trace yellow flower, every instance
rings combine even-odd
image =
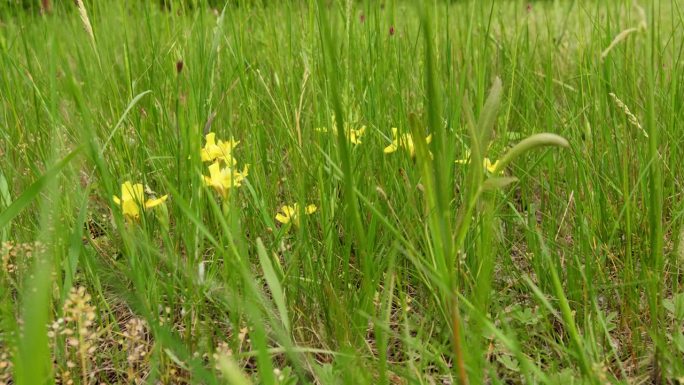
[[[488,172],[493,173],[496,171],[499,162],[498,160],[493,163],[491,161],[489,158],[484,158],[483,164],[485,168]]]
[[[208,176],[204,176],[204,181],[206,185],[214,188],[224,199],[228,194],[231,188],[235,188],[240,187],[242,182],[248,176],[248,166],[244,167],[242,172],[239,172],[228,166],[221,168],[219,160],[214,161],[208,168],[210,175]]]
[[[365,134],[366,126],[362,126],[361,128],[357,129],[353,129],[349,127],[346,127],[345,134],[349,142],[355,145],[361,144],[361,137]],[[328,133],[329,131],[327,127],[318,127],[313,130],[323,133]],[[337,132],[336,122],[333,114],[332,121],[332,132],[336,134]]]
[[[225,142],[219,139],[216,143],[215,133],[210,132],[205,136],[206,142],[204,148],[201,149],[201,161],[213,161],[217,159],[222,160],[229,166],[234,166],[236,162],[232,155],[233,149],[241,142],[231,139]]]
[[[493,163],[492,162],[489,158],[485,157],[483,160],[483,166],[489,173],[493,173],[495,172],[499,162],[498,160]],[[463,159],[456,160],[455,162],[459,164],[465,164],[469,163],[470,159],[470,151],[466,149],[465,156]]]
[[[393,141],[390,145],[384,148],[384,153],[388,154],[396,151],[400,148],[404,148],[409,154],[411,158],[415,156],[415,148],[412,136],[410,133],[404,133],[398,136],[398,129],[395,127],[392,128]],[[432,135],[428,135],[425,139],[427,144],[431,143]]]
[[[283,224],[293,223],[295,226],[299,226],[299,216],[298,218],[299,211],[299,207],[297,203],[295,203],[291,206],[287,205],[281,207],[281,212],[277,213],[275,219],[279,222]],[[311,204],[305,207],[304,212],[307,215],[314,213],[317,209],[316,205]]]
[[[360,139],[364,134],[366,129],[366,126],[362,126],[361,128],[357,129],[351,129],[351,128],[347,130],[347,137],[352,144],[357,145],[362,143]]]
[[[138,219],[140,216],[140,208],[147,209],[154,207],[161,204],[167,200],[168,195],[165,195],[157,199],[151,199],[145,200],[143,184],[133,184],[129,181],[126,181],[121,187],[121,197],[113,196],[113,201],[122,208],[123,214],[129,219]]]

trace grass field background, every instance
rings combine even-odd
[[[671,383],[684,383],[684,290],[682,286],[683,75],[682,62],[684,11],[679,1],[555,1],[409,2],[282,1],[266,5],[242,4],[216,8],[123,1],[57,3],[49,14],[7,5],[0,7],[0,310],[0,384],[254,383],[289,384]],[[206,147],[209,133],[225,147]],[[209,174],[214,161],[222,174]],[[143,192],[121,186],[130,181]]]

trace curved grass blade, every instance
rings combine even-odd
[[[58,175],[61,171],[81,150],[80,147],[73,151],[56,164],[39,178],[30,186],[8,207],[0,213],[0,229],[2,229],[9,224],[12,219],[14,218],[34,200],[50,181]]]
[[[263,270],[264,276],[271,292],[274,301],[279,313],[282,324],[288,333],[290,332],[290,327],[286,301],[285,300],[285,295],[275,270],[266,250],[261,238],[257,238],[257,249],[259,260]]]

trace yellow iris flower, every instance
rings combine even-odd
[[[123,213],[127,219],[137,220],[140,216],[140,208],[147,209],[154,207],[163,203],[167,200],[168,195],[165,195],[157,199],[151,199],[145,200],[144,193],[144,189],[142,184],[133,184],[129,181],[126,181],[121,187],[121,197],[113,196],[113,201],[122,208]]]
[[[215,159],[223,160],[227,165],[234,166],[236,162],[232,155],[232,150],[241,142],[231,139],[225,142],[221,140],[216,141],[215,133],[211,132],[205,136],[206,141],[205,145],[201,150],[201,160],[207,162],[217,160]]]
[[[291,206],[287,205],[281,207],[281,212],[277,213],[275,219],[279,222],[283,224],[293,223],[297,228],[299,225],[299,207],[297,203],[295,203]],[[305,207],[304,212],[307,215],[314,213],[317,209],[316,205],[311,204]]]
[[[362,143],[360,139],[364,134],[366,129],[366,126],[362,126],[361,128],[357,129],[348,129],[347,132],[347,137],[352,144],[357,145]]]
[[[365,125],[357,129],[353,129],[349,127],[346,127],[345,134],[350,143],[356,145],[361,144],[361,137],[365,134],[366,128]],[[329,132],[328,127],[316,127],[315,131],[323,133]],[[336,122],[333,114],[332,121],[332,132],[336,134],[337,132]]]
[[[415,148],[412,136],[410,133],[404,133],[398,136],[398,129],[395,127],[392,128],[393,141],[390,145],[384,148],[384,153],[388,154],[397,151],[400,147],[406,150],[412,158],[415,157]],[[425,139],[427,144],[431,143],[432,135],[428,135]]]
[[[498,160],[493,163],[491,161],[489,158],[485,158],[483,161],[484,164],[483,164],[486,169],[491,173],[494,173],[496,170],[499,162]]]
[[[204,176],[204,181],[206,185],[212,187],[224,198],[228,196],[230,189],[240,187],[242,182],[248,176],[248,166],[244,167],[242,172],[236,171],[231,167],[228,166],[221,168],[219,160],[217,160],[208,167],[210,176]]]
[[[488,158],[486,156],[483,160],[483,166],[489,173],[493,173],[495,172],[499,162],[498,160],[492,163],[492,161]],[[465,154],[465,158],[454,161],[459,164],[465,164],[469,163],[470,159],[470,151],[466,150]]]

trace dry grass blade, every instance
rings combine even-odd
[[[89,36],[91,40],[93,47],[95,47],[96,43],[94,34],[92,26],[86,9],[84,4],[82,0],[76,0],[76,5],[77,5],[80,17],[85,29]]]

